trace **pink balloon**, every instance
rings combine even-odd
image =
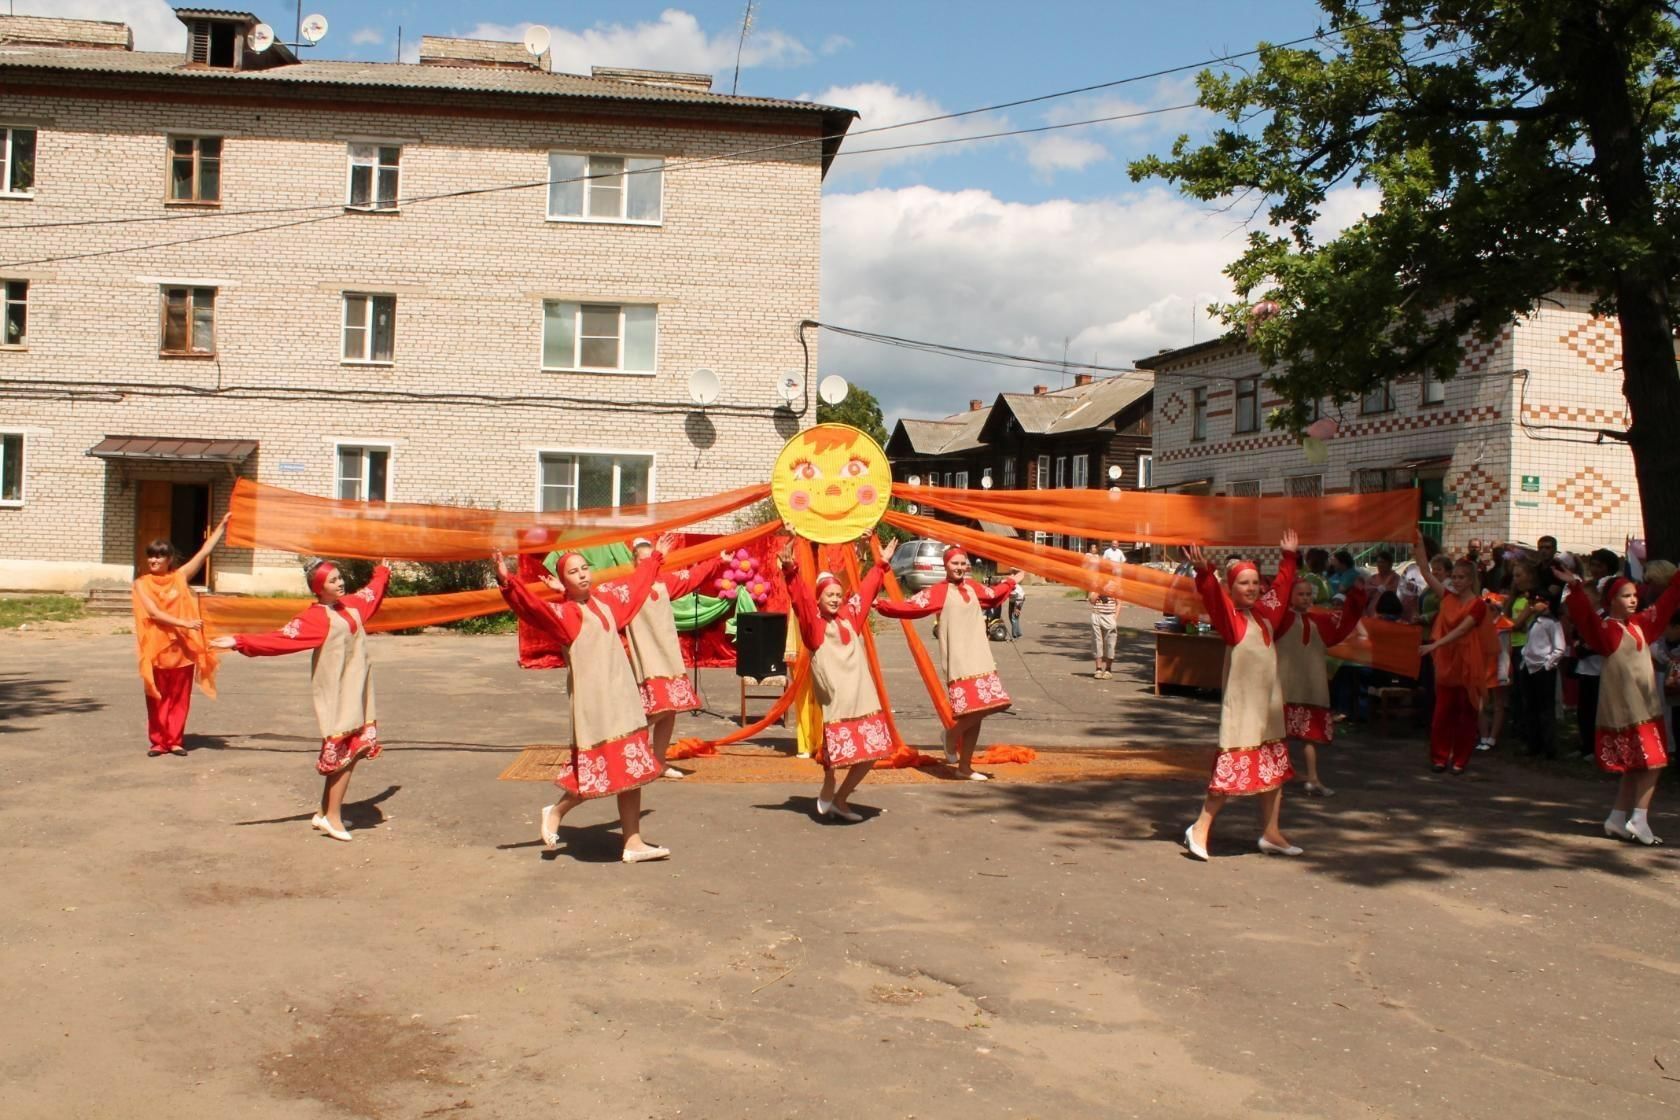
[[[1305,429],[1305,433],[1315,439],[1322,440],[1328,440],[1334,437],[1339,429],[1338,422],[1332,417],[1322,417],[1311,424]]]

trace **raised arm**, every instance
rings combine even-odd
[[[1195,567],[1195,584],[1214,628],[1229,646],[1237,644],[1246,632],[1246,624],[1235,609],[1225,589],[1216,576],[1214,568],[1198,546],[1191,546],[1185,550],[1189,560]]]
[[[1448,592],[1447,586],[1435,576],[1430,566],[1429,558],[1424,545],[1424,539],[1421,533],[1414,535],[1413,552],[1413,559],[1421,577],[1431,591],[1439,597],[1444,597]]]
[[[1637,627],[1649,645],[1662,638],[1680,604],[1680,578],[1673,578],[1662,594],[1650,608],[1633,616],[1629,623]]]
[[[197,575],[205,561],[222,539],[231,516],[231,510],[219,522],[197,552],[177,569],[190,582]]]
[[[722,562],[721,556],[713,556],[688,568],[666,573],[660,576],[671,599],[675,600],[694,593],[705,587]]]
[[[1271,587],[1254,606],[1253,613],[1257,616],[1265,619],[1274,631],[1278,630],[1286,615],[1290,614],[1289,600],[1298,568],[1298,549],[1290,547],[1284,549],[1277,574]],[[1285,540],[1293,541],[1293,534],[1289,534]]]
[[[388,562],[382,560],[375,569],[368,583],[358,591],[345,597],[349,602],[355,606],[364,623],[372,619],[381,607],[388,588],[390,573]]]
[[[877,599],[874,604],[874,609],[883,616],[896,619],[921,619],[937,613],[943,609],[946,595],[950,586],[948,582],[942,582],[900,601]]]
[[[800,576],[790,543],[781,560],[781,570],[788,590],[790,605],[799,627],[801,638],[806,648],[814,651],[824,643],[825,627],[812,589]]]
[[[628,626],[642,607],[659,576],[659,568],[666,553],[674,547],[675,539],[669,534],[661,534],[649,556],[638,564],[626,580],[616,581],[601,588],[600,601],[608,605],[618,630]]]
[[[889,566],[887,558],[883,557],[866,572],[856,593],[857,607],[850,619],[854,626],[860,628],[867,624],[868,615],[875,605],[884,583]]]
[[[1005,601],[1013,591],[1016,584],[1014,579],[1005,577],[1002,581],[988,587],[974,582],[973,586],[981,609],[989,609],[1001,602]]]
[[[1335,646],[1347,640],[1358,628],[1362,620],[1367,592],[1363,587],[1356,587],[1347,597],[1338,615],[1317,615],[1313,616],[1326,646]]]
[[[569,646],[576,640],[581,628],[581,617],[575,604],[568,601],[549,603],[539,599],[519,577],[517,570],[510,571],[504,556],[498,551],[494,557],[497,567],[497,583],[503,597],[518,620],[554,635],[564,646]]]
[[[330,629],[326,607],[315,603],[277,630],[258,634],[242,634],[216,639],[212,644],[220,648],[231,648],[246,656],[277,656],[319,648],[325,641]]]

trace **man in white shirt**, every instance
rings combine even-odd
[[[1102,552],[1102,558],[1109,570],[1117,572],[1126,561],[1125,553],[1121,550],[1118,540],[1111,540],[1107,549]]]

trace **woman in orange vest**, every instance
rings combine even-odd
[[[231,513],[222,519],[192,558],[178,565],[179,557],[171,541],[163,537],[150,542],[145,549],[146,572],[133,581],[132,596],[140,675],[144,685],[148,718],[149,758],[166,754],[186,756],[182,740],[190,706],[192,684],[196,678],[205,695],[215,698],[216,658],[205,639],[198,601],[189,585],[224,534]]]

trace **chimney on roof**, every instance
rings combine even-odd
[[[603,66],[591,66],[591,77],[647,85],[679,88],[703,92],[710,91],[713,77],[709,74],[689,73]]]
[[[522,43],[425,35],[421,39],[419,61],[421,65],[430,66],[524,70],[546,70],[545,60],[551,57],[546,53],[540,58],[532,56]]]
[[[1076,387],[1083,386],[1087,386],[1093,383],[1094,375],[1087,373],[1074,374],[1074,384]]]
[[[980,399],[970,399],[969,404],[969,411],[980,411],[984,406],[984,401]]]
[[[1032,389],[1033,395],[1045,395],[1048,391],[1048,386],[1043,384],[1033,385]]]
[[[119,22],[32,16],[0,15],[0,45],[79,49],[133,50],[133,34],[127,25]]]

